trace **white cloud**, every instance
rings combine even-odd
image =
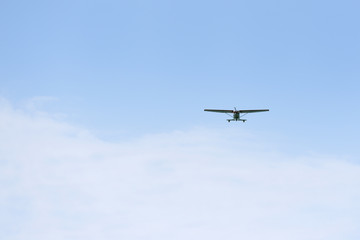
[[[45,114],[32,114],[16,109],[2,99],[0,106],[0,212],[0,236],[4,239],[146,239],[293,239],[358,239],[360,232],[357,227],[360,217],[359,199],[360,169],[358,165],[336,157],[322,156],[290,156],[274,151],[258,138],[242,130],[233,131],[223,130],[197,129],[145,136],[135,140],[117,143],[102,141],[87,131],[53,119]]]

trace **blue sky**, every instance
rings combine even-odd
[[[303,179],[289,163],[300,164],[302,170],[314,165],[319,166],[320,175],[331,182],[325,169],[332,171],[334,166],[345,166],[336,179],[356,175],[351,169],[358,169],[359,157],[358,139],[360,115],[358,111],[360,65],[359,2],[350,0],[340,1],[176,1],[115,1],[111,0],[99,1],[0,1],[0,87],[1,107],[3,130],[7,129],[2,140],[3,160],[10,178],[19,180],[32,174],[15,171],[22,166],[27,166],[18,152],[22,149],[34,149],[31,161],[38,162],[39,175],[44,174],[44,179],[48,179],[49,159],[54,159],[64,169],[77,169],[79,162],[93,161],[93,153],[107,164],[104,168],[109,170],[115,158],[121,158],[125,153],[114,151],[114,146],[128,152],[145,147],[141,139],[147,139],[144,152],[151,156],[126,155],[125,159],[138,159],[137,167],[146,169],[146,176],[155,183],[157,178],[151,166],[161,172],[167,169],[186,174],[184,165],[177,166],[172,156],[186,152],[186,158],[198,158],[201,163],[212,156],[204,153],[203,149],[212,149],[219,158],[213,160],[205,173],[198,178],[190,171],[191,179],[206,189],[209,179],[225,177],[239,153],[256,162],[244,168],[253,171],[267,159],[276,163],[261,171],[272,177],[271,168],[292,170],[299,182]],[[271,112],[249,115],[246,123],[226,123],[227,115],[204,113],[203,108],[269,108]],[[61,224],[65,218],[55,217],[43,208],[44,215],[37,220],[40,224],[52,218],[57,224],[51,226],[55,233],[67,228],[65,236],[83,236],[81,230]],[[55,207],[54,199],[47,199],[49,191],[42,189],[36,194],[30,193],[19,200],[31,204],[31,198]],[[158,140],[172,142],[170,153],[154,163],[150,148],[154,147],[155,157],[162,148],[160,144],[150,145]],[[8,213],[21,219],[27,227],[15,230],[24,234],[33,223],[29,212],[24,218]],[[85,174],[74,191],[87,192],[84,187],[94,179]],[[64,149],[55,155],[47,151],[49,139],[60,139],[52,143]],[[24,186],[11,187],[5,178],[1,183],[7,185],[9,199]],[[149,213],[140,216],[150,216],[157,205],[153,203],[144,207]],[[355,239],[358,231],[343,230],[349,234],[347,239]],[[68,142],[84,147],[80,155]],[[113,232],[114,236],[133,233],[130,226],[125,232]],[[106,179],[106,174],[93,177],[101,182],[117,178]],[[184,134],[184,141],[170,141],[180,133]],[[114,202],[95,198],[94,205]],[[90,172],[102,165],[90,164],[85,167]],[[142,194],[146,192],[140,182],[134,183]],[[204,220],[200,232],[213,224]],[[323,159],[328,157],[337,164],[329,166]],[[258,194],[267,187],[259,180]],[[225,155],[229,160],[222,165],[217,162]],[[67,158],[77,159],[75,165],[68,165]],[[278,190],[284,186],[275,181],[272,186]],[[148,239],[157,236],[149,227]],[[201,135],[210,131],[209,143]],[[179,182],[181,178],[167,176],[170,181]],[[34,187],[43,184],[42,180],[33,180]],[[104,189],[104,196],[111,200],[111,193]],[[329,209],[340,207],[335,202],[328,205]],[[212,176],[215,166],[221,166],[219,172]],[[176,193],[193,194],[192,190],[183,190]],[[107,210],[99,207],[99,213],[103,217]],[[224,225],[224,229],[236,229],[235,225]],[[355,199],[350,190],[344,196]],[[72,201],[64,197],[63,207]],[[232,190],[240,190],[224,180]],[[86,223],[79,220],[78,224],[85,229]],[[55,171],[62,180],[69,178]],[[316,176],[312,171],[303,170],[310,176]],[[267,207],[267,215],[271,219],[271,208]],[[169,205],[166,209],[181,214]],[[15,143],[28,139],[20,147]],[[62,188],[71,186],[71,179]],[[86,148],[96,148],[96,154]],[[355,177],[347,182],[359,182]],[[76,216],[81,219],[82,213],[76,212]],[[249,232],[250,239],[258,239]],[[34,208],[30,207],[25,211],[32,212]],[[196,202],[204,198],[198,195]],[[98,192],[88,194],[94,197]],[[360,220],[351,215],[350,219]],[[42,133],[38,139],[37,132]]]
[[[98,132],[101,136],[113,139],[120,135],[130,136],[205,125],[216,126],[222,124],[220,116],[213,116],[202,112],[202,108],[271,108],[271,114],[249,117],[254,121],[245,127],[296,140],[293,144],[309,144],[309,150],[317,143],[322,151],[339,149],[338,154],[344,151],[355,151],[353,143],[359,133],[355,126],[360,119],[356,109],[358,98],[359,33],[356,29],[359,18],[357,12],[358,3],[354,1],[257,1],[251,2],[237,1],[62,1],[2,1],[1,6],[1,29],[2,33],[1,56],[1,95],[15,104],[37,96],[50,96],[59,100],[45,106],[47,111],[60,112],[68,115],[67,120]]]

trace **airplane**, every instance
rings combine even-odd
[[[227,119],[228,122],[233,121],[241,121],[245,122],[247,120],[240,117],[242,117],[249,113],[262,112],[269,111],[269,109],[264,109],[246,110],[237,110],[235,107],[234,110],[230,110],[212,109],[204,109],[204,111],[213,112],[224,113],[228,115],[234,117],[231,119]],[[229,115],[232,114],[234,115]]]

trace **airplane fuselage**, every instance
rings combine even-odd
[[[241,119],[240,116],[240,112],[236,111],[233,111],[233,119],[227,119],[228,122],[233,121],[241,121],[245,122],[247,120],[245,119]]]
[[[234,112],[233,117],[236,121],[237,120],[240,119],[240,113],[238,112]]]

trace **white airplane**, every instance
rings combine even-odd
[[[245,119],[241,119],[241,117],[242,117],[249,113],[262,112],[269,111],[269,109],[264,109],[246,110],[237,110],[235,107],[234,110],[230,110],[212,109],[204,109],[204,111],[215,112],[220,113],[224,113],[228,115],[234,117],[231,119],[227,119],[228,122],[233,121],[241,121],[245,122],[247,120]]]

